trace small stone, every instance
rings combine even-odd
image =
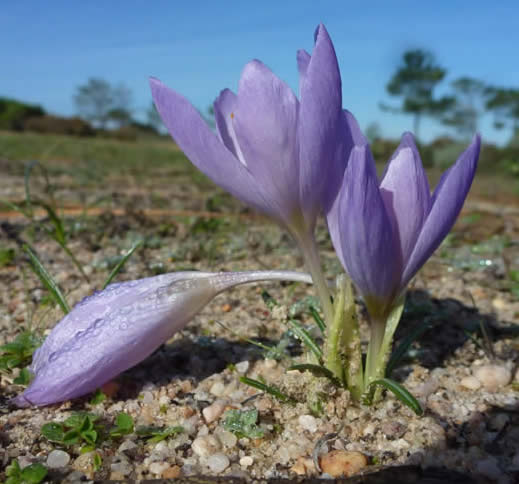
[[[497,459],[492,456],[491,456],[479,461],[476,466],[476,471],[496,483],[501,476],[502,472],[498,465]]]
[[[126,451],[131,450],[137,447],[137,444],[130,440],[126,440],[119,446],[118,451],[118,452],[122,452]]]
[[[230,304],[226,303],[227,304],[223,304],[221,308],[222,310],[222,312],[230,312],[232,308],[232,306]]]
[[[166,469],[170,467],[168,463],[166,462],[153,462],[149,467],[150,472],[156,475],[161,475]]]
[[[167,479],[176,479],[180,477],[181,475],[181,468],[176,465],[174,466],[169,467],[162,472],[162,478]]]
[[[315,473],[315,468],[312,458],[300,456],[290,470],[298,475],[307,475]]]
[[[221,448],[220,442],[217,438],[212,435],[204,435],[196,438],[192,443],[191,447],[194,453],[201,457],[207,457],[213,454]]]
[[[460,385],[469,390],[476,390],[480,388],[481,386],[481,382],[474,376],[468,376],[464,378],[460,381]]]
[[[473,370],[474,375],[481,383],[486,390],[494,392],[508,384],[511,380],[512,375],[510,370],[504,366],[493,364],[489,364],[487,365],[479,366]]]
[[[318,427],[317,423],[316,418],[311,415],[300,415],[298,419],[298,421],[300,425],[303,429],[307,430],[312,433],[316,432]]]
[[[66,466],[70,461],[70,455],[64,451],[60,450],[52,450],[48,456],[46,461],[47,467],[52,468],[61,468]]]
[[[320,457],[320,466],[323,473],[327,473],[333,477],[338,477],[342,476],[349,477],[357,473],[368,465],[367,458],[362,453],[353,451],[334,450]]]
[[[241,361],[235,365],[236,371],[241,374],[245,374],[248,370],[250,365],[249,362],[250,361]]]
[[[202,413],[206,422],[206,423],[210,423],[218,419],[223,413],[225,409],[228,404],[228,402],[224,400],[217,400],[208,406],[203,409]]]
[[[250,456],[245,456],[241,458],[240,458],[239,462],[240,466],[247,468],[253,464],[253,458]]]
[[[149,404],[153,402],[154,400],[153,394],[151,392],[147,391],[146,391],[141,394],[142,396],[141,401],[145,404]]]
[[[217,381],[211,386],[210,390],[209,390],[212,395],[219,397],[223,395],[225,390],[225,386],[221,381]]]
[[[132,471],[132,467],[131,464],[127,461],[121,461],[119,462],[111,463],[110,468],[113,473],[117,473],[122,475],[125,476],[129,475]]]
[[[514,381],[519,382],[519,368],[518,368],[515,373],[514,377]]]
[[[215,430],[214,434],[225,448],[233,448],[237,443],[237,439],[236,435],[220,427],[219,427]]]
[[[75,459],[72,465],[72,468],[85,474],[89,479],[93,478],[95,470],[95,463],[94,458],[95,452],[91,451],[81,455]]]
[[[207,465],[211,472],[218,473],[223,472],[230,464],[229,458],[224,454],[218,453],[212,455],[208,457],[207,461]]]

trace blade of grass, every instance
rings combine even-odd
[[[289,319],[288,321],[294,333],[300,340],[317,358],[320,363],[322,360],[323,353],[321,349],[313,339],[308,332],[300,323],[293,319]]]
[[[123,258],[119,262],[113,269],[101,289],[105,289],[112,281],[117,274],[118,274],[125,264],[135,251],[138,248],[142,245],[143,241],[141,240],[136,242]]]
[[[64,296],[59,287],[52,277],[45,268],[34,252],[33,252],[29,246],[25,244],[22,249],[28,254],[31,268],[49,292],[51,296],[61,308],[66,315],[70,312],[70,308]]]
[[[412,410],[419,416],[423,415],[423,410],[420,405],[417,399],[404,387],[395,381],[387,378],[376,380],[371,383],[370,386],[371,387],[378,385],[383,387],[392,392],[396,397],[399,400],[407,406]]]
[[[311,364],[297,364],[289,367],[288,371],[296,370],[300,372],[304,372],[307,371],[311,372],[314,376],[319,377],[323,377],[327,378],[331,381],[338,386],[342,386],[340,382],[333,374],[329,369],[323,366]]]
[[[283,393],[276,387],[265,384],[264,382],[243,376],[240,378],[240,382],[260,390],[271,395],[283,403],[295,403],[294,399],[287,395]]]
[[[310,314],[316,323],[320,330],[323,335],[324,335],[326,330],[326,326],[324,322],[316,308],[314,306],[310,306],[309,310]]]

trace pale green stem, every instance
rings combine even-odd
[[[365,382],[365,388],[367,389],[372,381],[377,379],[376,373],[379,366],[379,355],[383,343],[385,331],[385,321],[382,319],[372,319],[371,324],[371,332],[366,361]]]
[[[333,309],[330,296],[330,292],[322,270],[320,261],[314,237],[310,236],[303,240],[299,239],[298,241],[308,270],[312,277],[315,288],[322,307],[326,324],[330,324],[333,320]]]

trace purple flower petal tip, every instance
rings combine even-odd
[[[55,326],[40,348],[36,350],[30,370],[34,377],[33,381],[23,393],[10,402],[19,407],[48,405],[81,396],[93,391],[122,372],[137,364],[148,356],[192,319],[211,299],[224,290],[245,283],[273,280],[289,280],[311,283],[310,275],[287,271],[252,271],[251,272],[221,273],[181,272],[110,285],[106,289],[84,299]]]

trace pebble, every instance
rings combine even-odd
[[[461,386],[462,386],[467,389],[472,390],[476,390],[480,388],[481,386],[481,382],[474,376],[465,376],[460,382]]]
[[[64,451],[60,450],[52,450],[48,456],[46,461],[47,467],[52,468],[58,468],[65,467],[69,463],[71,458],[69,454]]]
[[[225,448],[233,448],[237,443],[237,438],[235,434],[226,430],[221,427],[219,427],[215,430],[214,434]]]
[[[151,392],[147,391],[146,391],[142,393],[142,397],[141,401],[145,404],[148,404],[153,402],[154,400],[153,394]]]
[[[110,467],[111,471],[114,472],[118,473],[124,476],[129,475],[132,471],[132,465],[127,461],[119,461],[121,462],[116,462],[111,464]]]
[[[119,446],[118,451],[121,452],[131,450],[137,447],[137,444],[130,440],[126,440]]]
[[[92,478],[95,472],[94,467],[94,456],[95,452],[91,451],[93,452],[88,452],[80,455],[79,457],[75,459],[72,465],[72,468],[83,473],[87,475],[88,478]]]
[[[162,478],[167,479],[176,479],[180,477],[181,473],[181,469],[179,466],[175,465],[170,467],[169,467],[162,472]]]
[[[489,364],[487,365],[479,366],[473,370],[474,375],[480,382],[486,390],[494,392],[505,386],[511,381],[512,375],[510,370],[504,366],[493,364]]]
[[[225,386],[221,381],[217,381],[211,386],[210,390],[209,390],[212,395],[219,397],[223,395],[225,390]]]
[[[223,413],[228,404],[227,400],[217,400],[208,406],[203,409],[202,413],[206,423],[210,423],[218,419]]]
[[[253,463],[254,462],[252,457],[250,456],[245,456],[241,458],[240,458],[239,462],[240,466],[247,468],[248,467],[252,465]]]
[[[236,371],[241,374],[245,374],[248,370],[250,365],[249,362],[250,361],[241,361],[235,365]]]
[[[502,474],[502,472],[498,465],[497,458],[490,456],[480,461],[479,461],[476,467],[477,472],[490,479],[496,482]]]
[[[170,465],[166,462],[153,462],[149,467],[150,472],[156,475],[161,475],[164,471],[170,467]]]
[[[334,450],[320,457],[320,465],[322,472],[330,475],[333,477],[338,477],[342,476],[349,477],[357,473],[368,465],[367,458],[362,453],[355,451],[350,451]]]
[[[220,442],[217,438],[212,435],[206,435],[204,436],[200,436],[195,439],[192,444],[191,447],[194,453],[201,457],[207,457],[213,454],[221,448]]]
[[[230,464],[229,458],[224,454],[220,453],[216,453],[208,457],[207,461],[207,465],[211,472],[218,473],[223,472]]]
[[[298,419],[298,421],[300,425],[303,429],[307,430],[312,433],[316,432],[318,427],[316,418],[311,415],[300,415]]]

